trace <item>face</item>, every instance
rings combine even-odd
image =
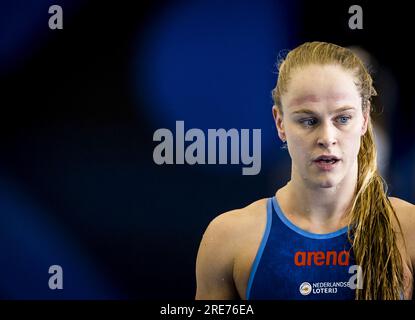
[[[357,172],[357,158],[360,146],[360,139],[367,129],[368,116],[362,112],[362,101],[352,73],[337,65],[310,65],[299,69],[294,70],[291,74],[286,93],[281,97],[283,112],[282,115],[274,105],[273,112],[279,136],[282,140],[287,141],[288,150],[292,160],[292,175],[309,185],[322,188],[329,188],[337,186],[354,172]]]

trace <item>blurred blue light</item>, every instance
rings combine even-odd
[[[64,27],[67,20],[74,11],[80,5],[80,1],[72,1],[32,0],[2,0],[0,3],[0,74],[9,72],[15,68],[22,66],[27,59],[39,48],[44,44],[46,39],[54,32],[60,32],[50,30],[48,26],[48,21],[51,16],[48,12],[49,6],[56,4],[60,5],[63,10],[63,15]]]
[[[262,154],[266,153],[265,162],[271,158],[269,152],[279,153],[277,138],[271,110],[272,106],[271,91],[276,82],[276,60],[280,50],[290,49],[295,30],[290,7],[275,1],[191,1],[167,8],[155,17],[138,39],[134,70],[135,84],[134,90],[141,105],[145,99],[147,109],[143,110],[156,128],[165,127],[174,129],[176,120],[184,120],[186,128],[199,128],[205,131],[209,128],[240,129],[244,128],[251,129],[258,128],[262,130]]]

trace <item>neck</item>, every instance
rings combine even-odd
[[[352,202],[354,198],[357,179],[357,161],[349,174],[347,174],[341,182],[334,186],[326,188],[311,184],[298,175],[293,174],[291,179],[286,186],[279,190],[277,194],[285,204],[286,210],[294,219],[299,220],[308,221],[310,224],[330,228],[334,228],[345,225],[348,217],[347,215],[351,208]]]

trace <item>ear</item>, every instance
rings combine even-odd
[[[361,134],[362,137],[366,132],[368,127],[368,125],[370,118],[370,105],[367,105],[369,106],[365,109],[367,110],[363,112],[363,116],[364,120],[362,127]]]
[[[272,109],[272,111],[274,119],[278,133],[279,138],[284,142],[287,140],[285,131],[283,119],[283,115],[279,108],[278,107],[274,105]]]

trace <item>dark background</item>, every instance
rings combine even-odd
[[[412,12],[407,4],[395,2],[385,5],[373,2],[259,1],[146,1],[138,2],[66,1],[1,1],[0,9],[0,299],[193,299],[195,292],[195,259],[202,234],[210,220],[224,211],[242,207],[260,198],[270,196],[289,179],[289,158],[277,139],[271,114],[271,91],[276,82],[275,64],[281,53],[306,41],[329,41],[344,46],[360,46],[372,55],[371,64],[379,96],[375,101],[374,119],[387,136],[389,160],[384,172],[390,194],[415,203],[414,101],[413,88]],[[187,128],[262,128],[262,170],[258,176],[243,176],[239,165],[156,165],[153,161],[153,131],[164,127],[174,131],[175,120],[184,120]],[[48,289],[48,267],[55,264],[62,266],[64,274],[64,290]],[[63,7],[64,30],[50,30],[48,9],[53,3]],[[348,7],[357,3],[363,7],[363,30],[350,30]]]

